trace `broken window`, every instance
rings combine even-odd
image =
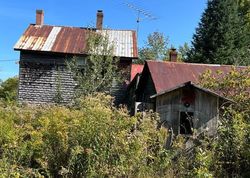
[[[180,134],[189,135],[190,135],[194,132],[192,131],[193,129],[193,124],[192,120],[194,113],[192,112],[180,112]]]

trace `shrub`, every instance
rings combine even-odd
[[[125,108],[117,109],[112,106],[112,98],[103,94],[95,94],[79,100],[78,104],[71,108],[67,108],[63,106],[42,106],[32,107],[28,106],[20,108],[16,106],[0,107],[0,126],[6,134],[0,133],[1,151],[0,158],[2,163],[0,166],[0,174],[5,175],[10,175],[8,170],[12,170],[13,175],[17,175],[23,177],[30,175],[56,177],[120,177],[124,176],[135,177],[144,177],[161,176],[165,174],[170,164],[170,157],[168,152],[163,148],[164,138],[164,133],[157,131],[158,119],[154,114],[149,114],[144,118],[140,115],[131,118]]]

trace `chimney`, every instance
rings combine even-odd
[[[103,11],[102,10],[98,10],[97,13],[96,28],[98,30],[102,30],[103,26]]]
[[[44,11],[42,10],[36,10],[36,25],[43,25],[44,23]]]
[[[169,54],[169,60],[172,62],[177,62],[177,54],[178,56],[176,49],[175,48],[171,48]]]

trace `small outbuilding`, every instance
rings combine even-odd
[[[194,132],[199,133],[206,131],[208,135],[212,135],[216,133],[217,127],[220,111],[221,105],[226,105],[232,102],[228,99],[223,97],[216,93],[206,89],[200,87],[196,85],[191,82],[187,82],[168,90],[163,91],[150,97],[155,100],[156,104],[156,111],[159,115],[162,122],[173,131],[174,135],[180,135],[178,134],[187,135],[192,135]]]
[[[162,92],[167,91],[182,85],[183,83],[190,82],[194,84],[198,85],[202,74],[210,70],[212,77],[221,77],[227,74],[232,70],[233,66],[228,65],[206,64],[189,63],[181,62],[166,61],[146,60],[143,69],[139,76],[138,82],[132,81],[129,85],[127,93],[129,94],[128,98],[136,98],[133,100],[135,103],[130,105],[140,106],[140,108],[135,107],[135,111],[131,111],[131,113],[136,113],[137,109],[139,112],[141,109],[146,110],[150,109],[156,112],[156,103],[155,98],[151,98],[151,96],[158,94]],[[239,66],[235,69],[243,70],[247,68],[243,66]],[[218,72],[222,74],[218,75]]]

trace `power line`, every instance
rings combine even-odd
[[[4,62],[13,61],[19,61],[19,59],[0,59],[0,62]]]

